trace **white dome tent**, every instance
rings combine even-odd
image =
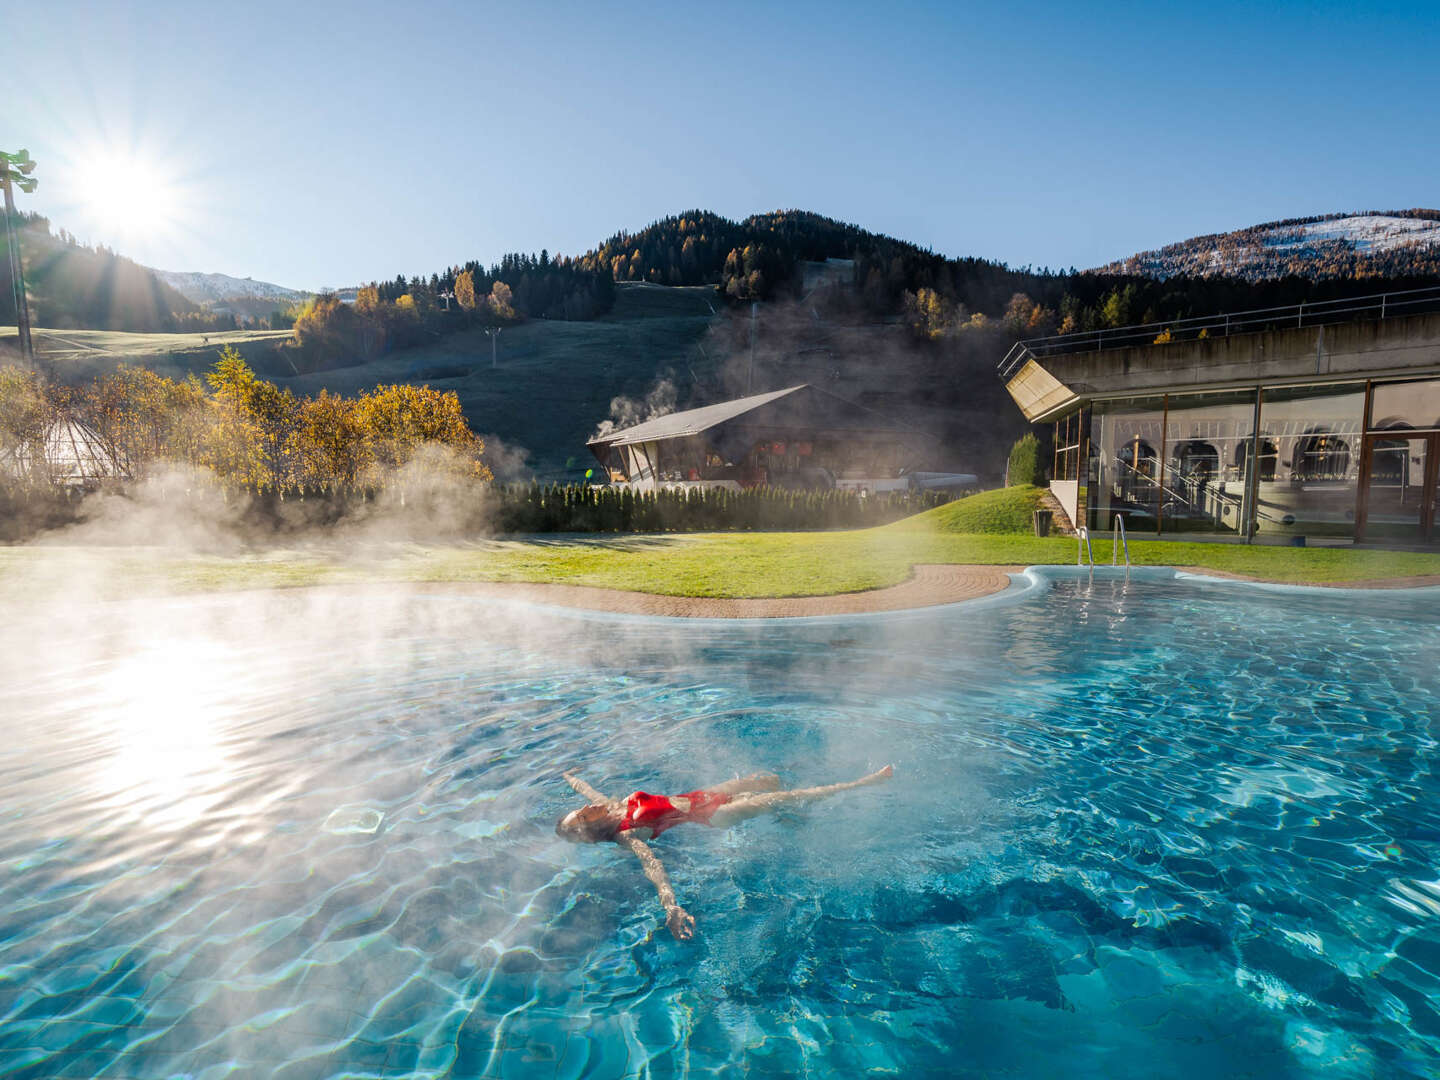
[[[22,480],[47,481],[54,486],[66,488],[99,486],[103,483],[131,479],[131,471],[124,455],[88,423],[75,415],[62,415],[51,423],[40,440],[23,442],[0,450],[0,475]]]

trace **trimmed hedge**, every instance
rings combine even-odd
[[[737,492],[721,488],[638,492],[628,488],[575,485],[533,485],[498,488],[497,526],[505,533],[588,532],[795,531],[872,527],[943,505],[951,496],[940,492],[892,493],[864,496],[844,491],[817,492],[754,488]]]
[[[485,484],[452,488],[420,486],[414,489],[236,493],[219,486],[146,494],[145,499],[185,508],[199,518],[223,522],[254,535],[299,533],[334,526],[382,512],[395,515],[400,527],[409,521],[420,533],[432,528],[459,535],[611,532],[792,531],[863,528],[881,525],[943,505],[951,498],[943,492],[893,493],[865,496],[843,491],[813,492],[758,488],[744,490],[708,489],[637,492],[628,488],[579,485],[522,485],[501,487]],[[107,500],[118,513],[133,492],[121,486],[90,493],[48,487],[0,489],[0,543],[21,541],[92,517]],[[386,507],[376,505],[384,494]]]

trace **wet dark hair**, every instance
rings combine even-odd
[[[556,835],[575,842],[596,843],[614,840],[618,830],[618,823],[614,820],[610,807],[603,804],[591,804],[573,813],[574,818],[568,813],[560,818],[556,826]]]

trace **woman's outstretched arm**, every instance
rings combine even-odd
[[[608,804],[614,801],[596,790],[572,772],[567,771],[562,774],[564,778],[575,791],[592,803]]]
[[[645,875],[656,887],[659,900],[666,913],[666,925],[677,940],[689,940],[693,935],[695,919],[676,902],[674,893],[663,865],[647,844],[636,838],[621,834],[616,842],[631,851],[640,861]]]

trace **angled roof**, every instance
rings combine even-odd
[[[588,441],[587,446],[618,446],[679,437],[692,436],[805,388],[807,383],[788,388],[665,415],[628,428],[611,432]]]

